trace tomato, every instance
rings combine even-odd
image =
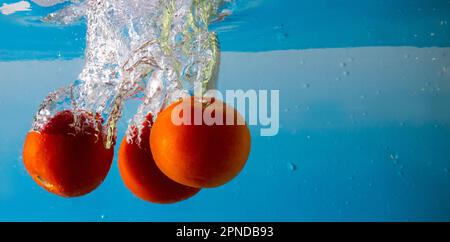
[[[149,114],[141,132],[140,139],[138,139],[137,130],[136,126],[131,128],[134,135],[130,143],[125,137],[121,144],[119,152],[119,166],[120,174],[127,188],[136,196],[146,201],[163,204],[173,203],[181,201],[191,197],[198,193],[200,189],[182,185],[170,179],[161,172],[155,163],[150,149],[149,140],[151,129],[151,124],[152,116]]]
[[[75,113],[69,110],[58,113],[52,118],[47,123],[40,131],[31,131],[27,134],[23,150],[23,158],[26,169],[34,180],[37,183],[48,191],[64,197],[74,197],[84,195],[92,191],[102,183],[109,171],[113,157],[113,149],[106,149],[104,145],[101,130],[101,122],[89,112],[81,111]],[[96,122],[97,127],[94,126],[94,118]]]
[[[237,110],[214,98],[208,99],[191,97],[174,103],[161,112],[157,117],[150,136],[150,144],[152,153],[157,165],[163,173],[176,182],[192,187],[207,188],[220,186],[228,182],[238,175],[245,165],[249,155],[251,146],[251,139],[249,129],[242,117]],[[223,120],[222,126],[219,122],[212,123],[203,118],[197,124],[194,113],[209,113],[211,117]],[[171,119],[179,117],[190,122],[181,122]],[[227,124],[227,120],[231,120],[232,122]]]

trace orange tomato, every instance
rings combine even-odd
[[[163,173],[176,182],[193,187],[216,187],[224,184],[235,178],[243,168],[248,158],[251,144],[250,132],[241,115],[233,108],[216,99],[201,99],[192,97],[174,103],[161,112],[158,116],[152,129],[150,140],[151,150],[157,165]],[[204,113],[209,111],[216,118],[222,119],[224,124],[228,118],[233,121],[233,125],[224,125],[207,123],[203,118],[195,125],[195,113]],[[186,120],[190,120],[192,124],[172,122],[172,111],[175,117],[179,115]],[[244,125],[239,125],[239,121]],[[179,110],[185,110],[178,113]],[[192,114],[188,115],[186,111]]]
[[[156,165],[150,150],[149,140],[151,129],[151,124],[152,116],[148,115],[139,140],[137,136],[137,129],[133,127],[134,136],[130,143],[124,137],[119,152],[119,166],[120,174],[126,186],[133,194],[142,199],[154,203],[165,204],[178,202],[191,197],[198,193],[201,189],[185,186],[175,182],[163,174]]]
[[[104,147],[103,140],[101,133],[97,130],[101,130],[101,124],[97,121],[98,127],[96,129],[93,124],[94,118],[92,114],[87,112],[81,112],[77,115],[71,111],[67,110],[57,113],[39,132],[31,131],[27,134],[23,151],[23,158],[26,169],[34,180],[37,183],[48,191],[64,197],[74,197],[83,195],[92,191],[102,183],[110,168],[114,153],[113,149],[107,149]],[[79,126],[75,127],[75,114],[79,124]]]

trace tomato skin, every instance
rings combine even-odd
[[[182,185],[173,181],[163,174],[156,165],[150,150],[149,139],[151,130],[150,125],[151,115],[149,115],[141,133],[140,141],[138,140],[137,135],[129,142],[125,136],[123,140],[119,152],[119,166],[120,174],[127,188],[136,196],[145,201],[162,204],[168,204],[178,202],[189,198],[198,193],[200,189]],[[133,132],[137,134],[136,128],[133,128]]]
[[[53,117],[41,131],[30,131],[26,137],[23,152],[23,158],[25,167],[35,182],[50,192],[63,197],[75,197],[84,195],[94,190],[103,182],[109,171],[112,161],[114,152],[113,149],[106,149],[103,143],[102,136],[94,127],[92,123],[84,124],[79,131],[73,127],[74,120],[74,115],[72,111],[67,110],[58,113]],[[78,116],[83,124],[85,121],[92,121],[93,117],[89,112],[81,112]],[[99,128],[102,128],[98,121]]]
[[[153,127],[150,137],[150,144],[153,155],[157,165],[163,173],[176,182],[192,187],[207,188],[217,187],[223,185],[231,180],[238,175],[245,165],[249,155],[251,146],[251,139],[249,130],[242,117],[235,109],[218,100],[213,99],[203,100],[193,97],[178,101],[168,107],[159,114]],[[192,120],[191,125],[185,124],[177,125],[172,122],[172,111],[178,107],[178,105],[191,110],[191,114],[201,110],[202,112],[212,105],[221,110],[222,117],[225,123],[228,115],[234,114],[234,125],[206,125],[203,120],[201,125],[194,125],[194,115],[191,115]],[[240,121],[245,125],[237,125],[236,121]]]

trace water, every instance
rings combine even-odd
[[[239,221],[243,220],[300,221],[368,221],[448,221],[450,217],[450,154],[449,150],[450,126],[450,27],[446,22],[450,13],[448,1],[349,1],[338,3],[334,1],[288,1],[263,0],[239,2],[220,9],[219,13],[229,8],[232,13],[223,20],[211,24],[206,34],[216,32],[220,43],[221,55],[216,85],[219,90],[236,89],[280,89],[280,133],[273,137],[259,137],[260,126],[252,126],[252,151],[245,170],[232,182],[220,188],[201,191],[198,195],[182,203],[166,206],[145,203],[135,198],[124,186],[119,176],[116,159],[106,180],[96,191],[84,197],[68,200],[51,195],[36,185],[26,173],[21,160],[22,143],[37,108],[49,91],[75,83],[78,88],[86,85],[80,75],[89,65],[83,53],[86,48],[86,25],[81,22],[61,27],[56,24],[40,23],[36,19],[70,6],[69,2],[46,8],[31,3],[32,11],[0,16],[1,31],[9,34],[0,40],[0,110],[2,114],[0,146],[0,220],[163,221]],[[124,137],[130,121],[142,107],[146,95],[130,93],[117,124],[117,137]],[[95,111],[98,107],[109,118],[111,103],[96,100],[82,105]],[[113,93],[120,84],[120,79],[112,87],[100,90]],[[128,56],[122,53],[117,63],[124,63]],[[143,91],[151,81],[139,82]],[[126,53],[135,48],[121,48]],[[93,80],[100,75],[94,71]],[[113,100],[116,95],[105,95]]]
[[[179,1],[139,0],[128,1],[116,0],[97,0],[73,3],[43,18],[43,22],[65,25],[78,21],[84,17],[87,24],[85,63],[77,81],[68,87],[51,93],[40,107],[33,125],[34,130],[39,131],[56,112],[67,109],[74,110],[85,110],[102,115],[104,120],[105,146],[108,148],[114,145],[116,127],[116,123],[120,119],[124,102],[132,97],[143,100],[130,124],[140,129],[148,113],[158,114],[163,107],[191,92],[201,96],[206,90],[216,80],[220,55],[219,45],[216,34],[208,31],[209,22],[216,21],[232,10],[224,9],[220,12],[220,8],[225,7],[225,2],[221,0],[208,1],[186,0]]]

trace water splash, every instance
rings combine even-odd
[[[220,57],[219,43],[215,33],[208,31],[208,24],[224,18],[224,13],[228,15],[232,11],[226,7],[232,6],[233,1],[227,0],[89,0],[85,1],[74,1],[66,7],[45,17],[43,21],[59,24],[70,24],[85,17],[87,24],[87,42],[84,67],[77,80],[71,86],[53,92],[44,100],[35,118],[33,129],[39,131],[56,112],[67,109],[88,111],[100,114],[104,121],[105,146],[110,147],[114,144],[116,124],[121,115],[123,102],[131,98],[140,98],[142,102],[135,116],[130,122],[130,126],[136,126],[140,129],[148,113],[157,114],[163,107],[187,94],[202,95],[209,87],[213,86],[217,76]],[[131,139],[132,132],[128,132],[128,138]]]

